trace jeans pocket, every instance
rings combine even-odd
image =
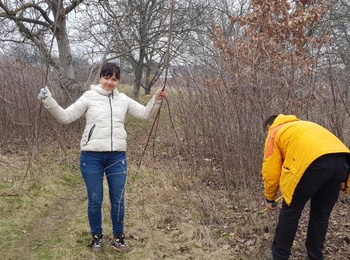
[[[316,159],[315,161],[311,163],[311,165],[307,168],[310,169],[315,170],[319,170],[327,168],[329,166],[329,162],[327,161],[322,160],[318,160]]]

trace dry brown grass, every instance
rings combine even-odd
[[[262,217],[259,213],[264,203],[256,200],[245,193],[239,194],[233,199],[229,197],[225,188],[220,186],[210,187],[185,169],[178,168],[178,172],[169,171],[170,162],[159,160],[146,154],[142,166],[138,167],[134,161],[130,161],[130,166],[126,197],[126,233],[132,252],[116,257],[120,259],[262,259],[262,254],[272,241],[277,215],[268,213]],[[0,202],[2,210],[0,214],[2,220],[1,233],[5,235],[5,243],[1,243],[0,252],[5,259],[113,259],[117,254],[107,246],[97,255],[90,252],[86,246],[90,237],[86,214],[86,199],[85,188],[76,165],[78,151],[68,154],[46,154],[41,157],[46,163],[41,171],[35,170],[36,178],[27,179],[26,184],[32,184],[30,189],[23,189],[15,196],[2,196]],[[348,241],[349,221],[349,200],[337,204],[331,219],[331,224],[325,252],[326,259],[345,259],[349,253]],[[293,259],[303,259],[305,252],[303,244],[305,239],[307,212],[306,208],[293,248]],[[1,171],[2,178],[14,176],[20,167],[27,163],[25,157],[1,157],[11,167]],[[103,224],[106,240],[110,239],[111,224],[109,217],[109,203],[107,198],[103,205],[104,220]],[[7,187],[1,187],[1,191],[8,190],[19,182],[21,174],[18,174],[19,179]],[[178,178],[187,174],[187,178]]]

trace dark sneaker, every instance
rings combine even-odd
[[[118,235],[114,235],[114,237],[112,241],[112,246],[116,251],[123,252],[128,252],[129,250],[128,246],[125,243],[125,235],[123,234],[116,234]]]
[[[89,245],[87,246],[89,247],[95,252],[100,250],[102,247],[102,241],[103,235],[101,234],[94,234],[93,233],[92,238]]]

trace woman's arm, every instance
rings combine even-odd
[[[42,102],[47,110],[61,123],[64,124],[68,124],[76,120],[85,114],[86,111],[88,107],[88,100],[85,94],[81,96],[78,100],[67,108],[65,109],[60,106],[52,96],[48,88],[46,87],[45,89],[47,97],[48,98],[42,99]]]
[[[129,102],[128,111],[129,113],[138,118],[144,119],[147,120],[154,117],[160,108],[162,99],[166,96],[166,90],[159,89],[156,93],[151,99],[146,106],[141,105],[141,104],[134,100],[130,98]]]

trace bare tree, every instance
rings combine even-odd
[[[350,8],[350,0],[337,0],[334,4],[328,17],[328,24],[327,22],[328,27],[331,31],[332,40],[332,44],[334,51],[334,60],[339,64],[344,65],[348,69],[350,65],[350,57],[349,53],[350,47],[350,33],[349,29],[350,21],[350,14],[349,16]]]
[[[141,87],[145,90],[145,94],[149,94],[151,89],[166,66],[165,61],[168,54],[171,60],[183,53],[186,44],[190,37],[190,33],[195,30],[199,20],[196,15],[202,12],[194,12],[195,8],[205,10],[205,5],[191,1],[177,1],[173,10],[169,1],[161,0],[132,1],[126,0],[113,1],[101,1],[91,2],[87,12],[91,15],[84,25],[78,24],[81,31],[80,39],[85,42],[91,53],[100,52],[103,59],[107,60],[116,59],[123,65],[123,72],[128,71],[132,73],[134,77],[133,92],[135,98],[139,97],[139,92]],[[172,39],[169,51],[167,47],[169,36],[170,35]],[[170,20],[170,14],[172,10],[174,19]],[[170,24],[173,29],[169,32]],[[87,42],[93,43],[88,45]]]
[[[124,64],[123,71],[128,71],[129,65],[134,75],[134,98],[138,98],[140,87],[144,87],[146,95],[150,93],[151,88],[155,81],[157,71],[162,69],[164,65],[164,56],[167,40],[167,36],[169,25],[169,16],[170,8],[167,1],[152,0],[142,1],[135,1],[122,0],[118,1],[98,1],[91,4],[91,20],[85,24],[85,34],[81,34],[82,39],[88,38],[94,42],[99,44],[100,51],[104,52],[103,59],[117,59]],[[147,81],[142,80],[146,74]]]
[[[0,22],[2,25],[0,30],[2,36],[0,40],[2,44],[11,42],[27,44],[36,46],[40,52],[43,59],[57,71],[60,79],[61,87],[68,91],[75,89],[77,85],[76,84],[73,66],[72,52],[69,41],[69,37],[67,29],[67,17],[69,13],[76,9],[84,0],[60,1],[62,0],[28,1],[4,1],[0,0]],[[56,57],[50,47],[53,40],[50,36],[54,38],[58,53]]]

